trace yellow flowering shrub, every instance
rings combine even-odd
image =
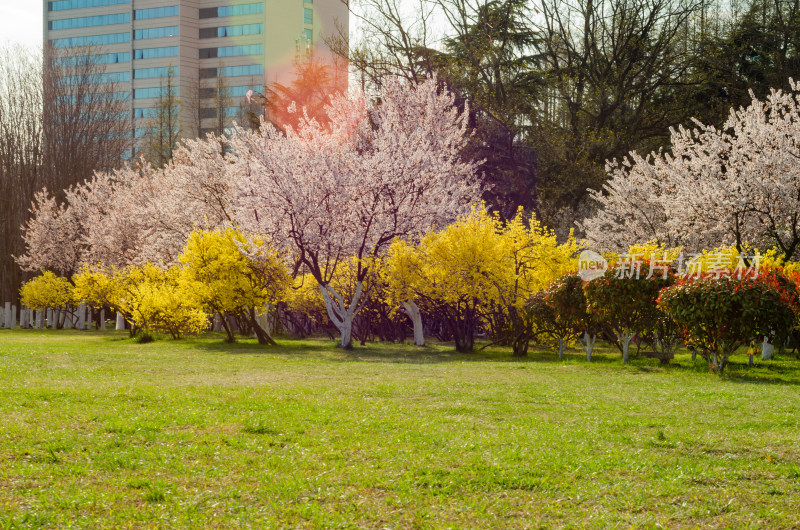
[[[244,315],[254,328],[261,342],[273,342],[258,324],[257,315],[269,304],[275,304],[283,298],[291,282],[291,277],[276,253],[260,240],[249,241],[241,232],[229,228],[225,230],[204,231],[196,230],[190,235],[179,260],[184,266],[185,279],[194,284],[197,296],[207,311],[222,314],[230,313]],[[223,319],[229,342],[234,340],[231,329]]]
[[[74,303],[75,299],[72,285],[67,279],[60,277],[49,271],[45,271],[40,275],[23,284],[20,289],[21,303],[31,309],[38,310],[53,309],[70,305]]]

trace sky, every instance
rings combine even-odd
[[[42,45],[43,11],[43,3],[39,0],[0,0],[0,44],[10,41],[16,43],[37,47]]]

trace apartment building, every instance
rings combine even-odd
[[[219,99],[215,100],[216,87],[223,86],[232,106],[223,110],[230,121],[237,115],[237,110],[248,90],[262,91],[265,84],[291,82],[294,63],[298,57],[310,53],[324,61],[332,61],[333,57],[323,40],[348,24],[347,8],[341,0],[121,0],[44,0],[44,40],[58,47],[79,50],[83,47],[92,47],[95,62],[105,64],[107,80],[117,83],[120,97],[129,101],[135,138],[144,136],[150,119],[157,110],[167,86],[172,85],[172,95],[180,101],[180,128],[185,135],[198,134],[215,127]]]

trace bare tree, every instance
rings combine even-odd
[[[44,52],[17,46],[4,46],[0,51],[0,300],[17,300],[20,282],[26,278],[12,257],[23,253],[21,227],[28,219],[31,202],[36,192],[44,187],[58,192],[89,177],[94,171],[118,167],[131,146],[130,118],[126,94],[121,94],[113,75],[105,73],[105,66],[94,59],[99,50],[88,48],[45,48]]]
[[[11,256],[22,253],[23,247],[20,235],[20,227],[26,218],[31,199],[42,184],[41,166],[42,154],[42,124],[41,117],[42,99],[41,82],[42,68],[39,54],[19,46],[0,47],[0,301],[16,300],[18,286],[22,279],[22,274]]]
[[[117,168],[132,146],[131,123],[128,92],[120,92],[118,74],[106,73],[106,65],[97,63],[96,58],[101,49],[95,48],[59,48],[48,46],[44,49],[44,65],[42,76],[43,165],[44,185],[53,190],[62,190],[89,177],[94,171]]]
[[[180,109],[181,101],[178,96],[174,68],[170,67],[167,72],[167,76],[160,83],[155,114],[147,123],[147,133],[144,138],[146,142],[145,151],[145,159],[155,167],[164,167],[172,158],[173,152],[177,146],[181,135],[180,118]]]

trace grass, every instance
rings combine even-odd
[[[527,360],[514,360],[502,348],[458,356],[447,346],[370,345],[347,352],[334,348],[332,341],[280,341],[280,346],[263,348],[251,341],[225,345],[221,336],[138,344],[115,332],[2,330],[0,338],[0,527],[322,527],[367,528],[608,526],[615,527],[798,527],[800,518],[800,361],[788,356],[747,369],[745,356],[737,356],[724,379],[708,374],[703,363],[680,354],[675,366],[664,368],[645,358],[623,367],[618,354],[603,348],[588,365],[575,350],[561,363],[552,352],[532,352]]]

